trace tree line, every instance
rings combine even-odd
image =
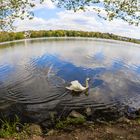
[[[49,37],[84,37],[99,38],[110,39],[124,41],[136,43],[140,44],[140,40],[126,37],[124,37],[112,34],[113,33],[108,33],[94,32],[82,31],[66,30],[43,30],[39,31],[35,31],[21,32],[0,32],[0,42],[4,42],[9,41],[18,40],[28,38],[32,38]],[[28,33],[28,36],[26,36],[26,33]]]

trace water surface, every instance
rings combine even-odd
[[[49,119],[52,112],[61,117],[67,115],[72,110],[76,110],[83,113],[88,106],[92,109],[92,119],[99,118],[108,118],[123,115],[131,115],[136,109],[140,108],[140,45],[116,41],[96,39],[64,38],[51,38],[49,39],[43,39],[29,40],[6,44],[1,44],[0,55],[0,112],[8,116],[15,114],[21,115],[23,119],[32,121],[43,122]],[[77,80],[84,85],[87,77],[91,78],[90,82],[89,95],[81,94],[74,96],[64,88],[69,85],[71,80]]]

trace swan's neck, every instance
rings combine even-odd
[[[87,79],[86,82],[86,88],[89,88],[89,84]]]

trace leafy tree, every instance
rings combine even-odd
[[[33,12],[31,12],[31,8],[35,6],[35,3],[34,5],[33,0],[0,0],[0,30],[8,30],[13,29],[13,24],[16,19],[19,18],[23,20],[26,16],[27,17],[30,19],[34,18],[33,17]]]
[[[133,24],[138,25],[140,21],[140,8],[137,6],[139,5],[138,2],[140,0],[50,0],[57,6],[61,8],[62,7],[68,10],[74,10],[75,12],[79,10],[89,10],[89,7],[97,13],[99,17],[101,17],[106,20],[112,20],[115,18],[121,19],[129,23],[129,24]],[[13,22],[18,18],[25,19],[23,18],[28,17],[30,19],[34,18],[33,17],[33,12],[31,12],[31,8],[35,6],[35,2],[38,0],[0,0],[0,29],[3,30],[8,30],[13,28]],[[44,0],[40,0],[41,4]]]
[[[55,2],[58,7],[63,7],[67,9],[68,10],[74,10],[76,12],[78,10],[88,10],[90,5],[91,8],[92,6],[92,10],[94,10],[98,15],[100,17],[104,18],[106,20],[113,20],[114,18],[118,18],[123,20],[129,23],[129,24],[133,24],[138,25],[140,21],[140,7],[137,6],[139,5],[138,0],[53,0],[51,1]],[[103,11],[103,15],[102,13]]]

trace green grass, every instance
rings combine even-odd
[[[35,127],[32,133],[31,126],[28,124],[21,124],[20,121],[19,117],[17,116],[16,115],[13,121],[9,121],[11,120],[4,117],[0,120],[2,125],[1,124],[0,133],[0,138],[4,138],[9,139],[9,138],[19,140],[23,140],[27,139],[27,140],[31,138],[33,134],[34,135],[39,135],[41,134],[35,131],[37,131],[37,127],[36,129]],[[83,117],[75,118],[67,117],[66,119],[62,120],[60,120],[56,121],[56,123],[55,128],[58,129],[63,129],[69,126],[70,125],[78,125],[82,124],[86,122],[86,119]]]
[[[139,125],[140,123],[140,118],[139,118],[136,120]]]
[[[10,119],[6,119],[6,118],[0,120],[2,124],[0,130],[0,138],[13,138],[19,140],[24,139],[28,139],[30,129],[29,131],[29,125],[25,124],[23,126],[20,122],[20,120],[18,116],[15,116],[14,120],[11,122]]]
[[[82,124],[86,122],[86,119],[82,117],[76,118],[72,118],[68,117],[64,120],[60,121],[60,120],[57,122],[55,127],[58,129],[63,129],[70,125],[78,125]]]

